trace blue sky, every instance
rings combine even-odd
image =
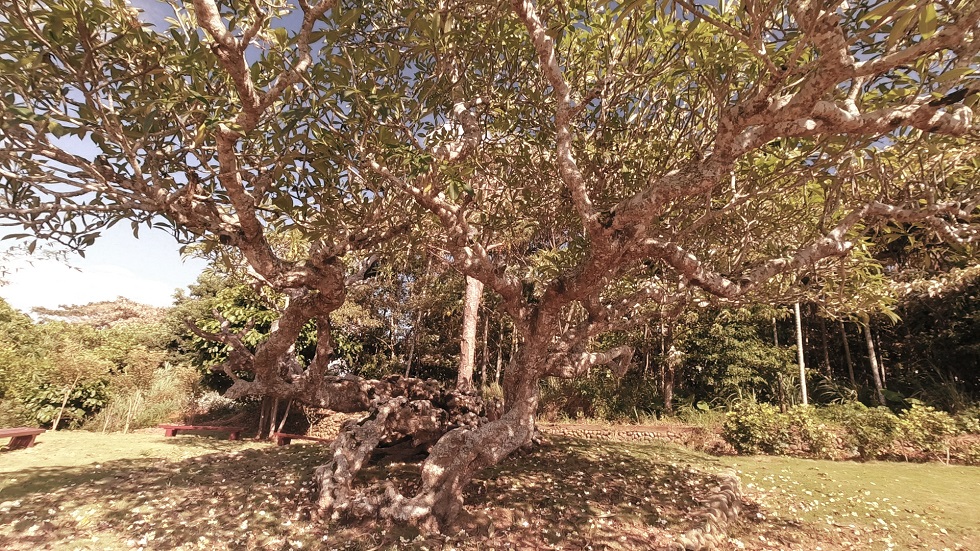
[[[194,282],[207,263],[197,258],[182,259],[177,241],[163,230],[142,230],[139,239],[133,237],[128,224],[119,224],[105,232],[86,252],[85,259],[73,253],[67,263],[54,260],[42,260],[29,257],[15,260],[12,266],[5,267],[13,271],[7,278],[8,284],[0,287],[0,296],[17,309],[26,312],[37,306],[52,308],[64,304],[83,304],[96,301],[109,300],[122,296],[138,302],[158,306],[170,306],[175,290]]]
[[[87,250],[85,259],[72,253],[67,263],[28,257],[15,260],[11,266],[4,266],[11,274],[6,277],[8,284],[0,287],[0,296],[17,309],[28,313],[34,307],[56,307],[63,304],[83,304],[94,301],[111,300],[122,296],[138,302],[159,306],[170,306],[175,290],[194,282],[206,264],[202,259],[182,259],[177,241],[165,231],[142,228],[139,239],[134,238],[128,224],[122,223],[105,231],[92,247]],[[163,17],[172,16],[172,11],[166,4],[152,0],[132,0],[133,4],[145,11],[143,16],[147,21],[160,22]],[[0,235],[19,232],[19,228],[0,228]],[[1,241],[0,246],[4,248],[12,241]]]

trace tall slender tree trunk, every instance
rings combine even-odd
[[[880,331],[873,331],[874,341],[876,346],[879,369],[883,387],[887,388],[886,368],[883,359],[884,350],[881,345]]]
[[[803,338],[800,307],[798,302],[794,304],[795,323],[796,329],[797,356],[800,374],[800,384],[802,400],[803,405],[808,405],[808,397],[806,377],[806,369],[804,357]]]
[[[643,377],[645,378],[647,375],[650,363],[650,356],[649,333],[649,324],[644,326],[643,346],[644,352],[644,360]]]
[[[682,356],[673,343],[673,329],[661,320],[660,324],[661,344],[661,355],[659,379],[661,393],[664,403],[664,412],[668,414],[673,414],[673,399],[676,373],[681,364]]]
[[[405,377],[409,377],[411,373],[412,363],[413,363],[417,339],[417,329],[420,322],[421,315],[417,315],[416,323],[412,329],[412,337],[410,341],[409,349],[406,362]]]
[[[473,375],[475,359],[476,339],[480,303],[482,298],[484,284],[480,281],[467,275],[464,302],[460,360],[456,386],[460,390],[473,390]]]
[[[481,357],[480,378],[480,383],[481,387],[487,386],[487,368],[489,360],[488,355],[488,339],[489,325],[490,321],[489,316],[485,316],[483,336],[483,344]]]
[[[869,366],[871,371],[875,389],[875,400],[877,404],[882,405],[885,403],[883,391],[883,385],[877,360],[875,347],[870,326],[870,318],[866,315],[862,315],[862,322],[869,359]]]
[[[854,368],[847,335],[845,323],[842,319],[839,322],[842,341],[844,349],[845,361],[847,366],[850,383],[855,390],[857,390],[858,386],[855,375]]]
[[[282,432],[286,421],[290,412],[291,407],[294,401],[290,399],[287,403],[286,409],[277,426],[275,429],[275,432]]]
[[[77,384],[80,376],[76,376],[71,384],[65,392],[62,404],[56,417],[53,422],[52,431],[56,431],[59,425],[68,401],[70,397],[71,393]]]
[[[262,439],[265,432],[265,428],[267,424],[269,406],[271,403],[271,398],[267,396],[264,396],[261,401],[260,408],[260,417],[258,423],[257,434],[257,438]]]
[[[518,352],[518,343],[519,339],[516,327],[512,327],[511,342],[510,354],[508,358],[508,365],[509,365],[516,361],[517,356]],[[499,385],[501,375],[499,370],[497,376],[497,381]],[[504,371],[509,371],[506,367]]]
[[[673,412],[673,398],[676,372],[681,362],[681,353],[671,344],[668,349],[665,357],[662,390],[665,411],[669,414]]]
[[[271,439],[272,434],[275,430],[278,421],[279,399],[278,397],[274,397],[270,410],[270,418],[267,431],[265,435],[265,439]]]
[[[779,346],[778,330],[777,321],[776,317],[772,317],[772,325],[774,344],[775,348]]]
[[[504,319],[501,319],[497,342],[497,354],[494,379],[495,384],[499,386],[501,378],[501,374],[503,365],[503,342],[505,327]]]
[[[412,337],[410,342],[410,346],[406,363],[405,376],[406,378],[410,376],[415,354],[418,341],[419,328],[422,320],[422,304],[425,297],[427,288],[424,284],[425,279],[427,278],[432,268],[432,257],[430,254],[427,259],[425,271],[420,281],[421,287],[418,293],[419,299],[419,307],[415,318],[415,322],[411,329]]]
[[[821,342],[823,355],[823,365],[827,378],[833,380],[833,374],[830,360],[828,338],[828,332],[825,318],[820,317]]]

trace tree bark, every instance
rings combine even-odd
[[[284,426],[290,412],[291,407],[293,403],[293,400],[289,400],[286,407],[285,411],[278,424],[275,430],[277,432],[282,432]]]
[[[362,406],[372,414],[356,421],[346,423],[332,448],[332,462],[317,469],[316,475],[320,488],[319,505],[336,518],[343,513],[357,515],[377,515],[394,520],[411,521],[429,530],[438,530],[453,519],[458,511],[455,494],[459,488],[458,507],[462,504],[461,490],[472,474],[461,478],[454,484],[442,485],[446,467],[464,460],[466,446],[480,450],[478,438],[469,435],[490,424],[483,401],[476,395],[445,389],[436,381],[391,377],[381,381],[360,381],[334,390],[344,396],[336,402]],[[382,492],[370,491],[356,492],[353,487],[354,478],[378,447],[395,444],[405,444],[429,455],[422,467],[423,479],[422,491],[413,498],[405,498],[389,485]],[[479,462],[479,458],[470,457],[471,462]]]
[[[270,409],[270,415],[267,432],[266,431],[265,438],[270,440],[272,437],[272,433],[274,432],[278,422],[279,398],[274,396]]]
[[[64,398],[58,413],[53,423],[52,427],[52,431],[56,431],[59,425],[71,393],[77,384],[80,377],[76,376],[72,383],[68,388],[65,393]]]
[[[480,281],[467,275],[464,301],[461,343],[461,353],[456,387],[460,390],[467,391],[473,389],[473,374],[475,362],[476,334],[478,324],[479,310],[484,284]]]
[[[875,400],[878,405],[885,405],[883,390],[883,385],[877,361],[875,348],[870,327],[870,318],[866,315],[862,315],[862,322],[869,359],[869,365],[872,375],[875,391]]]
[[[267,396],[263,396],[260,403],[260,415],[257,430],[257,438],[263,439],[268,415],[268,407],[272,397]]]
[[[884,351],[881,345],[880,331],[873,331],[874,340],[877,352],[877,357],[882,384],[883,388],[887,388],[886,368],[883,359]]]
[[[855,375],[853,363],[847,336],[845,322],[841,319],[839,323],[845,358],[848,371],[849,379],[853,388],[857,390],[858,386]]]
[[[673,413],[673,398],[676,372],[681,362],[681,353],[671,344],[667,351],[665,358],[662,391],[665,411],[669,414]]]
[[[676,372],[681,363],[681,354],[673,344],[673,332],[671,327],[661,321],[660,334],[661,332],[661,360],[659,363],[661,367],[659,372],[661,394],[664,402],[664,412],[668,414],[673,414],[673,398]]]
[[[806,369],[804,357],[803,340],[800,306],[798,302],[794,304],[795,325],[796,329],[797,356],[800,375],[800,384],[802,400],[802,405],[808,405],[808,398],[806,376]]]
[[[825,318],[821,317],[820,318],[821,341],[823,356],[823,366],[828,379],[833,379],[833,374],[830,360],[828,338],[828,332]]]
[[[316,470],[320,491],[319,504],[334,517],[341,514],[372,515],[396,522],[410,522],[425,531],[445,531],[462,509],[464,488],[477,472],[499,462],[519,448],[531,444],[534,433],[534,416],[539,402],[539,382],[544,375],[572,366],[586,368],[596,363],[628,360],[633,353],[630,347],[619,347],[604,352],[567,354],[557,354],[549,348],[557,327],[556,316],[542,315],[547,320],[538,327],[524,329],[523,342],[504,374],[504,412],[497,419],[477,395],[456,390],[450,391],[415,380],[389,379],[364,383],[375,391],[351,386],[349,394],[372,395],[368,405],[373,414],[345,427],[332,448],[332,461]],[[401,446],[407,442],[428,454],[422,466],[421,485],[415,496],[404,496],[389,483],[382,489],[356,491],[353,486],[356,475],[377,447],[394,444]],[[569,376],[578,376],[581,369],[567,369]],[[516,327],[512,343],[517,342]],[[356,402],[350,395],[344,400]]]
[[[488,355],[488,347],[489,325],[490,321],[489,316],[485,316],[484,324],[482,354],[481,352],[480,383],[481,387],[487,386],[487,378],[486,378],[488,362],[489,362]]]
[[[502,318],[500,322],[500,327],[497,340],[497,354],[494,378],[495,385],[500,385],[501,376],[503,365],[503,342],[505,326],[504,320]]]

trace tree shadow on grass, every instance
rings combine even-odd
[[[370,522],[332,527],[332,541],[346,540],[350,549],[631,549],[670,549],[676,537],[702,523],[700,501],[718,488],[720,464],[716,459],[674,446],[599,442],[559,437],[550,445],[517,455],[477,476],[467,488],[463,518],[459,522],[460,533],[447,537],[424,537],[412,528],[401,526],[379,527]],[[756,516],[757,508],[750,504],[744,518],[730,527],[733,537],[763,537],[767,543],[782,544],[800,540],[798,526],[775,520],[762,520]],[[405,494],[412,495],[418,480],[418,465],[393,465],[383,469],[375,466],[364,469],[358,481],[360,485],[378,483],[383,477],[393,482]],[[757,540],[753,543],[731,543],[731,548],[773,549]]]
[[[3,475],[0,502],[0,548],[13,550],[47,548],[96,549],[290,549],[442,549],[665,549],[674,537],[699,523],[697,498],[705,496],[717,482],[716,476],[701,469],[711,458],[657,445],[618,444],[559,438],[552,444],[517,456],[480,474],[469,486],[459,535],[422,537],[412,527],[380,525],[372,521],[320,522],[313,513],[313,469],[326,460],[326,448],[319,445],[294,445],[209,454],[177,462],[153,458],[128,459],[70,468],[30,468]],[[391,480],[409,495],[418,481],[418,465],[396,464],[364,469],[360,485]],[[735,527],[739,532],[778,541],[772,536],[787,527],[746,520]]]
[[[288,548],[290,540],[310,549],[321,536],[309,519],[313,467],[321,461],[323,455],[310,448],[300,447],[255,449],[201,456],[177,462],[155,459],[128,459],[70,468],[34,468],[6,474],[0,500],[0,549],[70,548],[93,549],[140,547],[147,549],[197,549]]]
[[[162,442],[176,447],[192,449],[205,449],[217,452],[231,452],[241,448],[242,442],[269,442],[267,441],[259,441],[247,438],[243,440],[234,441],[227,438],[227,433],[216,433],[196,432],[188,434],[179,434],[173,437],[164,437]]]

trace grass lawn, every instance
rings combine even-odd
[[[980,469],[935,465],[834,463],[769,457],[711,457],[674,446],[644,443],[616,443],[554,438],[551,444],[486,471],[469,486],[464,532],[450,537],[422,537],[410,528],[362,522],[333,523],[317,519],[311,501],[313,468],[324,461],[325,446],[305,442],[280,448],[267,443],[237,442],[192,435],[164,439],[160,431],[123,435],[76,432],[44,433],[35,448],[0,453],[0,549],[507,549],[660,549],[697,523],[698,500],[716,482],[713,473],[734,469],[740,474],[749,505],[741,520],[731,527],[730,549],[980,549]],[[373,467],[364,472],[364,484],[386,475],[404,488],[414,482],[417,466],[397,465],[384,469]]]
[[[828,538],[847,542],[856,549],[980,549],[980,467],[950,466],[939,463],[835,462],[763,456],[743,458],[725,458],[724,463],[735,468],[743,484],[743,488],[769,515],[777,518],[801,520],[825,532]]]

